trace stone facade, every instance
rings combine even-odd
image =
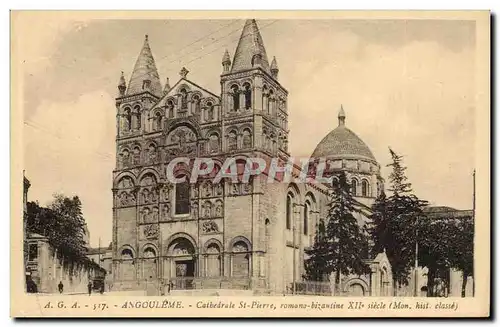
[[[207,288],[225,288],[248,289],[274,294],[287,293],[293,281],[300,281],[304,270],[304,249],[312,246],[317,218],[326,215],[328,186],[318,184],[268,183],[266,174],[255,176],[249,183],[233,182],[228,179],[214,185],[213,178],[226,158],[234,158],[241,173],[246,157],[261,158],[268,162],[273,158],[289,159],[288,92],[278,80],[279,69],[275,57],[270,64],[255,20],[248,20],[245,25],[232,62],[228,52],[223,55],[220,97],[187,79],[188,69],[182,68],[179,81],[172,86],[167,82],[162,93],[158,93],[159,78],[147,37],[138,59],[128,87],[122,74],[116,106],[117,113],[116,168],[113,173],[113,239],[112,244],[114,286],[123,289],[140,288],[149,283],[171,285],[174,289]],[[359,200],[370,206],[382,184],[378,165],[374,158],[348,157],[333,158],[331,170],[346,170],[352,179],[359,179]],[[167,175],[167,165],[180,157],[192,158],[189,162],[177,164],[173,173],[174,177],[189,177],[194,158],[209,157],[217,162],[212,174],[193,183],[171,184]],[[372,281],[364,281],[363,294],[371,293]],[[376,260],[371,264],[374,273],[382,269]],[[352,283],[353,276],[344,281],[348,292]],[[298,176],[300,168],[294,167],[294,175]]]

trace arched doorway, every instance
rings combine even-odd
[[[156,280],[157,276],[157,256],[156,251],[153,247],[149,246],[144,249],[143,254],[143,279],[145,279],[149,281],[152,280]]]
[[[234,243],[232,250],[233,254],[232,263],[232,276],[236,278],[246,278],[249,276],[250,260],[250,255],[248,245],[242,241],[238,241]]]
[[[170,243],[168,252],[171,259],[171,263],[170,276],[173,283],[174,289],[192,289],[194,286],[194,278],[196,275],[195,247],[191,241],[184,237],[178,237]]]
[[[353,283],[349,285],[348,292],[348,296],[353,297],[361,297],[365,296],[365,291],[363,286],[359,283]]]
[[[221,251],[219,246],[215,243],[212,243],[207,247],[206,252],[206,276],[212,278],[221,276],[221,260],[220,253]]]
[[[134,255],[132,249],[128,248],[124,248],[120,253],[120,279],[123,280],[132,280],[136,279],[135,270],[134,259]]]

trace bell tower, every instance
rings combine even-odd
[[[118,86],[118,96],[116,100],[117,114],[117,135],[118,139],[125,138],[143,133],[146,129],[147,119],[144,113],[154,105],[160,98],[162,94],[162,90],[159,76],[148,40],[148,35],[146,35],[143,46],[133,69],[128,85],[126,85],[125,78],[122,71]]]
[[[288,92],[278,81],[278,69],[275,57],[270,65],[264,44],[257,23],[254,19],[250,19],[245,22],[232,62],[227,51],[225,52],[222,60],[223,72],[221,76],[221,80],[223,139],[223,147],[227,152],[256,151],[268,157],[277,157],[285,158],[289,156],[288,147],[288,127],[287,100]]]

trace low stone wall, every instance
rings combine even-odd
[[[27,262],[27,279],[31,279],[36,284],[38,293],[59,293],[58,285],[61,281],[63,285],[63,293],[69,294],[82,293],[87,293],[89,280],[96,276],[96,270],[87,265],[76,262],[70,258],[63,257],[57,254],[57,251],[52,248],[45,239],[36,239],[37,251],[37,256],[32,260]],[[30,240],[31,245],[35,243]]]

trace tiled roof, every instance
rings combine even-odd
[[[255,19],[248,19],[245,23],[237,46],[232,65],[231,72],[234,72],[253,68],[252,59],[256,54],[260,54],[262,58],[261,64],[263,69],[270,74],[270,69],[268,59],[262,38]]]
[[[144,43],[133,70],[126,93],[127,95],[131,95],[147,91],[148,90],[156,96],[160,97],[162,93],[162,89],[159,76],[151,50],[149,44],[147,34]],[[149,79],[150,83],[149,89],[145,89],[144,81]]]
[[[87,251],[87,255],[99,254],[100,253],[101,255],[107,252],[110,248],[108,247],[103,247],[99,248],[89,248]]]
[[[347,157],[359,157],[368,159],[373,161],[377,161],[368,147],[358,136],[344,125],[340,125],[323,138],[321,142],[317,146],[312,155],[313,158],[324,158],[331,157],[340,158],[344,156]]]
[[[423,209],[423,210],[429,217],[434,218],[440,219],[461,218],[469,218],[474,216],[473,210],[459,210],[454,208],[443,206],[431,206]]]

